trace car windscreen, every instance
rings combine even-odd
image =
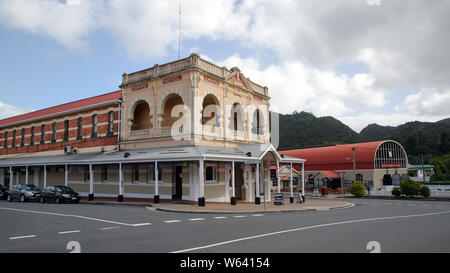
[[[69,193],[73,193],[73,191],[70,187],[64,186],[58,186],[60,187],[55,187],[55,188],[58,192]]]
[[[24,189],[27,190],[39,191],[39,188],[37,186],[33,185],[24,185]]]

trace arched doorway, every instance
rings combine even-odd
[[[232,105],[230,118],[229,123],[229,129],[235,131],[244,131],[244,114],[242,106],[238,103],[237,102]]]
[[[208,125],[216,127],[220,127],[219,119],[220,117],[220,105],[218,100],[214,95],[210,94],[209,94],[204,97],[202,105],[202,125]]]
[[[183,100],[180,95],[176,94],[171,94],[166,97],[164,102],[162,106],[162,115],[161,126],[164,130],[164,127],[170,131],[171,126],[179,119],[183,116],[183,109],[176,106],[181,106],[184,104]]]
[[[151,128],[150,119],[150,109],[148,104],[144,101],[138,101],[135,105],[133,113],[132,122],[132,124],[130,130],[133,131],[142,130],[146,130]]]

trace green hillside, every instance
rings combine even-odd
[[[320,146],[335,144],[343,144],[370,141],[383,140],[394,140],[402,144],[408,153],[410,164],[421,164],[421,155],[423,154],[425,163],[429,162],[432,158],[450,153],[450,118],[435,122],[409,122],[396,127],[390,126],[381,126],[377,124],[371,124],[362,130],[359,134],[338,120],[332,117],[315,117],[313,114],[304,112],[295,112],[291,114],[279,114],[279,127],[280,137],[279,150]]]

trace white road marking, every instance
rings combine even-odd
[[[78,215],[64,214],[47,212],[37,211],[26,210],[10,208],[1,208],[0,206],[0,209],[7,210],[24,212],[42,214],[56,216],[69,217],[80,218],[82,219],[95,221],[104,222],[108,223],[113,224],[128,226],[134,226],[135,224],[124,223],[120,222],[107,220],[90,217],[82,216]]]
[[[212,217],[215,219],[225,219],[229,217],[224,216],[218,216],[216,217]]]
[[[446,214],[450,213],[450,211],[446,211],[442,212],[430,213],[425,214],[409,215],[393,216],[387,217],[371,218],[355,220],[344,221],[310,226],[291,229],[274,232],[268,233],[236,239],[203,246],[186,249],[170,252],[173,253],[180,253],[187,252],[219,246],[238,242],[276,235],[280,234],[318,228],[338,225],[355,223],[373,221],[382,220],[399,219],[406,218],[421,217],[437,215]]]
[[[168,220],[163,222],[170,223],[177,223],[182,221],[180,220]]]
[[[247,216],[242,215],[237,215],[232,217],[237,218],[243,218]]]
[[[263,216],[263,214],[253,214],[252,216],[258,217]]]
[[[36,235],[27,235],[23,236],[11,237],[8,239],[13,240],[20,239],[31,238],[36,237]]]
[[[102,232],[104,230],[106,230],[118,229],[120,227],[104,227],[106,228],[101,228]]]
[[[66,231],[58,232],[60,234],[64,234],[77,233],[81,232],[81,230],[74,230],[70,231]]]
[[[415,204],[408,204],[408,206],[415,206]]]
[[[206,219],[204,218],[192,218],[188,220],[192,221],[201,221]]]
[[[142,226],[153,225],[150,223],[137,223],[139,224],[134,224],[131,226],[136,227]]]

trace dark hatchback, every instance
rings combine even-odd
[[[4,186],[0,184],[0,199],[6,199],[7,197],[7,190]]]
[[[42,203],[50,201],[57,203],[57,204],[65,202],[70,202],[79,203],[80,199],[80,195],[71,188],[67,186],[49,186],[43,190],[40,198],[40,202]]]
[[[11,188],[7,193],[7,200],[9,201],[13,201],[14,199],[19,200],[22,202],[29,201],[37,201],[40,199],[41,195],[41,191],[38,187],[34,185],[24,184],[16,184],[11,187]]]

